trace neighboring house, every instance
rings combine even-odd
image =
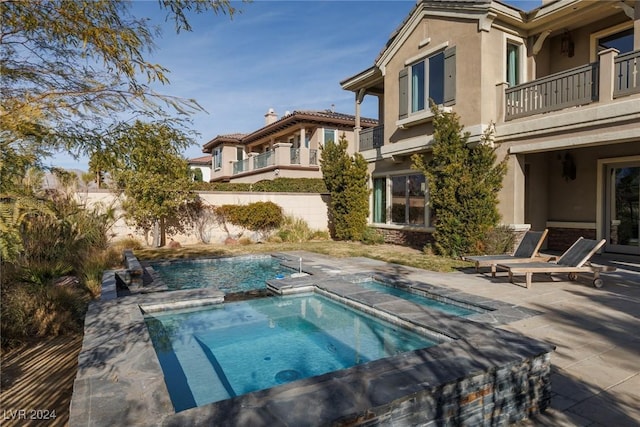
[[[372,187],[370,223],[384,232],[388,240],[414,244],[428,241],[433,222],[428,207],[428,190],[424,176],[411,168],[411,154],[428,151],[433,141],[432,115],[428,99],[457,113],[473,141],[478,141],[486,128],[495,124],[495,142],[499,159],[507,156],[509,169],[499,196],[502,221],[518,229],[549,229],[548,249],[565,249],[580,236],[607,240],[605,251],[640,254],[640,1],[612,1],[568,0],[544,1],[541,7],[528,12],[491,0],[420,1],[386,44],[373,66],[341,82],[342,88],[355,92],[357,121],[363,96],[378,96],[381,127],[361,132],[355,137],[361,154],[368,160]]]
[[[336,142],[343,134],[349,143],[349,150],[351,154],[355,153],[354,130],[374,128],[378,121],[334,112],[330,110],[320,111],[294,111],[279,118],[272,108],[265,115],[265,126],[249,134],[234,134],[217,136],[203,146],[203,152],[212,154],[212,173],[210,182],[222,181],[242,183],[253,183],[262,180],[280,177],[299,178],[322,178],[319,162],[320,158],[319,148],[329,140]]]
[[[202,182],[209,182],[211,177],[212,155],[207,155],[199,157],[196,158],[188,159],[188,163],[190,168],[195,170],[196,169],[200,170],[202,175]]]

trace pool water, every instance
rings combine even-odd
[[[262,257],[237,257],[166,262],[152,264],[154,269],[159,275],[168,288],[172,290],[203,288],[211,288],[223,291],[227,293],[243,292],[266,288],[266,280],[289,276],[295,271],[282,265],[279,259],[269,256]]]
[[[175,410],[179,411],[305,378],[351,367],[355,365],[438,344],[436,340],[366,314],[319,295],[301,295],[256,299],[240,302],[220,304],[200,311],[172,311],[153,314],[145,318]]]
[[[369,280],[356,283],[363,288],[399,297],[424,306],[449,314],[457,316],[467,316],[487,311],[479,307],[475,309],[470,308],[461,304],[459,305],[452,303],[444,302],[403,289],[387,285],[376,280]]]

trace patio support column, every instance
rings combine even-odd
[[[504,224],[524,224],[525,192],[524,154],[517,154],[508,156],[507,171],[503,181],[503,188],[499,197],[499,209],[502,216],[502,220]],[[498,158],[502,157],[499,152]]]
[[[303,126],[300,130],[300,142],[299,146],[300,156],[300,165],[304,166],[308,166],[309,164],[309,147],[307,147],[305,139],[306,139],[306,130]]]

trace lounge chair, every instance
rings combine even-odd
[[[604,282],[600,278],[600,273],[604,271],[615,271],[615,267],[602,266],[598,266],[590,264],[589,259],[606,243],[605,239],[598,241],[580,237],[556,262],[533,262],[517,264],[498,264],[497,268],[502,268],[508,270],[509,274],[509,279],[513,284],[513,274],[525,274],[526,280],[526,287],[530,289],[533,273],[568,273],[570,280],[576,280],[579,273],[593,273],[593,285],[597,288],[601,288]]]
[[[479,272],[479,267],[491,267],[491,271],[492,277],[495,277],[496,269],[498,264],[506,264],[539,261],[547,261],[552,257],[542,257],[537,253],[546,237],[548,230],[542,231],[527,231],[520,242],[513,255],[509,255],[505,254],[501,255],[465,256],[461,258],[475,263],[476,272]]]

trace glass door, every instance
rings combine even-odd
[[[608,179],[607,188],[608,192],[607,197],[607,251],[623,253],[640,254],[640,164],[623,164],[621,165],[609,165],[607,173]]]

